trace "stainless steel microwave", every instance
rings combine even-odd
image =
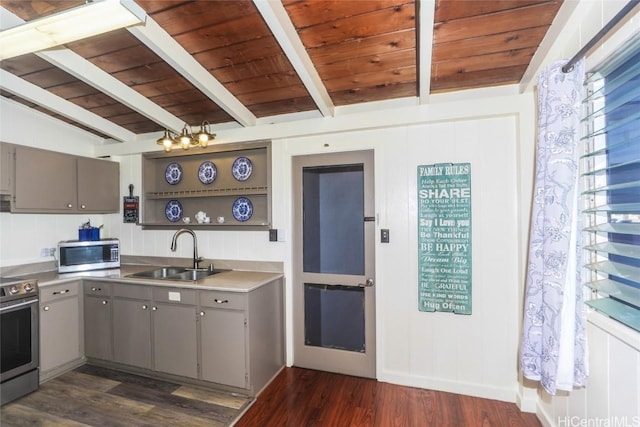
[[[58,242],[58,273],[64,273],[95,270],[101,269],[116,268],[120,268],[120,253],[119,240],[115,239],[100,239],[102,240],[88,241],[71,240]]]

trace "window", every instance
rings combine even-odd
[[[585,304],[640,332],[640,36],[636,36],[633,41],[590,73],[586,81],[587,88],[584,144],[585,150],[582,156],[585,226],[586,285],[590,294]]]

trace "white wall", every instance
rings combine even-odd
[[[537,415],[545,426],[571,427],[576,426],[640,426],[640,333],[603,316],[596,312],[590,312],[588,318],[589,372],[587,387],[550,397],[543,389],[538,389]],[[571,0],[572,15],[567,25],[557,31],[547,56],[538,60],[540,67],[534,72],[528,86],[532,87],[541,69],[553,61],[570,58],[604,26],[627,2],[619,0],[583,0],[578,2]],[[636,7],[635,12],[605,38],[604,42],[586,56],[587,71],[623,45],[625,41],[640,30],[640,8]]]
[[[375,152],[376,186],[376,205],[380,220],[379,228],[390,228],[391,244],[377,244],[376,259],[377,265],[376,284],[378,339],[378,380],[513,401],[517,385],[516,355],[517,351],[519,306],[518,297],[518,245],[516,160],[517,130],[515,115],[409,126],[391,129],[288,140],[288,155],[322,152],[322,144],[328,142],[333,150],[374,148]],[[417,210],[417,165],[445,162],[470,162],[472,174],[473,268],[473,315],[465,316],[443,313],[426,313],[418,311]]]
[[[379,218],[378,228],[390,228],[391,244],[376,243],[376,280],[378,351],[377,377],[382,381],[443,390],[515,402],[518,385],[517,359],[522,273],[519,269],[523,236],[527,228],[520,223],[523,209],[528,211],[529,191],[521,195],[519,172],[531,176],[533,138],[521,136],[522,123],[532,121],[530,95],[505,95],[500,89],[495,97],[483,90],[481,99],[472,93],[470,98],[442,97],[440,103],[426,107],[414,106],[395,111],[367,113],[354,116],[358,130],[338,129],[330,133],[302,137],[289,128],[290,136],[272,136],[273,165],[273,227],[283,229],[288,237],[286,242],[268,242],[267,231],[197,231],[200,254],[208,258],[278,261],[284,262],[286,277],[292,277],[291,163],[294,155],[370,149],[375,151],[376,211]],[[418,312],[417,217],[417,165],[442,162],[470,162],[472,171],[473,251],[473,314],[469,316]],[[107,224],[121,239],[124,254],[137,255],[172,256],[169,246],[173,231],[154,231],[123,223],[120,217],[107,216]],[[121,193],[127,194],[128,183],[133,183],[138,195],[141,187],[141,154],[121,154],[117,156],[121,164]],[[296,285],[287,280],[287,332],[288,364],[294,363],[296,356],[292,353],[291,288]],[[397,116],[401,124],[378,128],[378,115]],[[179,245],[178,256],[189,257],[192,249],[190,244]],[[313,130],[316,120],[299,127]],[[405,124],[407,116],[417,118],[413,124]],[[218,139],[225,141],[225,132],[219,132]]]
[[[388,110],[341,114],[339,108],[336,117],[216,132],[221,143],[265,139],[273,139],[273,227],[286,230],[287,242],[269,243],[265,231],[197,231],[201,255],[211,258],[282,261],[287,277],[291,278],[291,156],[302,154],[374,148],[376,167],[376,208],[381,220],[376,227],[391,229],[391,244],[376,244],[378,355],[377,373],[379,380],[512,401],[518,399],[525,408],[531,396],[526,387],[519,387],[517,355],[533,164],[534,106],[531,81],[522,85],[528,92],[519,96],[510,88],[431,96],[429,105],[410,105]],[[416,165],[438,162],[470,162],[472,170],[473,244],[473,315],[467,316],[417,311]],[[611,326],[599,319],[590,322],[591,356],[591,385],[564,397],[552,397],[538,391],[537,413],[546,425],[558,425],[559,415],[583,417],[594,414],[640,414],[638,359],[633,337],[623,342],[611,337]],[[127,195],[130,182],[139,196],[141,189],[140,152],[157,149],[151,140],[88,149],[91,138],[52,123],[49,119],[32,120],[23,108],[3,102],[1,137],[5,141],[82,154],[110,154],[121,163],[121,194]],[[0,248],[0,265],[11,265],[38,260],[39,247],[55,246],[58,240],[74,237],[76,227],[85,217],[61,215],[18,215],[0,214],[2,241]],[[576,6],[571,24],[559,32],[548,56],[538,60],[542,66],[561,57],[570,57],[616,10],[617,1],[584,0]],[[104,221],[107,233],[121,239],[124,255],[174,256],[169,249],[172,231],[151,231],[123,222],[120,213],[92,218],[92,222]],[[24,130],[38,122],[38,130],[56,129],[60,144],[53,146],[20,132],[4,130],[21,122]],[[287,334],[288,362],[292,364],[291,285],[287,280]],[[191,249],[189,244],[179,245],[179,256],[190,257]]]
[[[345,115],[332,119],[312,119],[298,124],[270,125],[246,131],[272,140],[273,169],[273,227],[285,230],[287,242],[268,242],[267,231],[197,231],[200,254],[208,258],[284,262],[286,277],[292,277],[291,163],[292,155],[370,149],[375,151],[376,210],[379,217],[377,228],[390,228],[392,243],[376,245],[377,375],[379,380],[515,402],[518,386],[517,355],[522,287],[522,250],[529,202],[533,152],[531,95],[517,95],[513,87],[430,97],[429,106],[410,105]],[[472,172],[473,314],[468,316],[445,313],[427,313],[418,311],[416,171],[418,165],[444,162],[470,162]],[[39,246],[55,245],[58,240],[72,238],[83,217],[59,215],[24,215],[2,214],[2,265],[13,265],[38,259]],[[124,255],[175,256],[169,249],[172,231],[144,230],[134,224],[124,224],[120,213],[92,218],[93,223],[105,222],[105,234],[120,238]],[[134,184],[136,195],[141,193],[141,153],[147,146],[130,143],[97,149],[102,154],[111,152],[121,166],[121,195],[128,195],[128,184]],[[287,358],[289,365],[296,360],[292,350],[291,282],[287,281]],[[218,132],[218,141],[229,142],[244,139],[241,131]],[[191,243],[178,244],[178,256],[191,257]],[[24,138],[14,142],[30,145],[28,139]],[[43,129],[51,124],[41,120]],[[18,108],[17,116],[25,112]]]
[[[40,257],[42,248],[55,248],[60,240],[77,239],[77,231],[80,224],[89,220],[94,225],[101,225],[104,220],[102,215],[56,215],[0,213],[0,267],[53,260],[52,256]],[[102,142],[100,138],[5,98],[0,96],[0,141],[46,149],[90,157],[94,156],[96,143]],[[55,177],[43,176],[42,181],[55,182]],[[104,230],[103,235],[115,232],[108,228]],[[39,174],[34,169],[33,174]]]

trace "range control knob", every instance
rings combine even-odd
[[[23,288],[25,292],[32,292],[34,289],[33,285],[30,283],[26,283]]]
[[[11,288],[9,290],[10,294],[15,294],[19,293],[19,291],[18,287],[14,285],[15,286],[11,286]]]

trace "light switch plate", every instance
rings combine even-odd
[[[269,229],[269,240],[270,242],[274,242],[278,241],[278,230],[276,229]]]

